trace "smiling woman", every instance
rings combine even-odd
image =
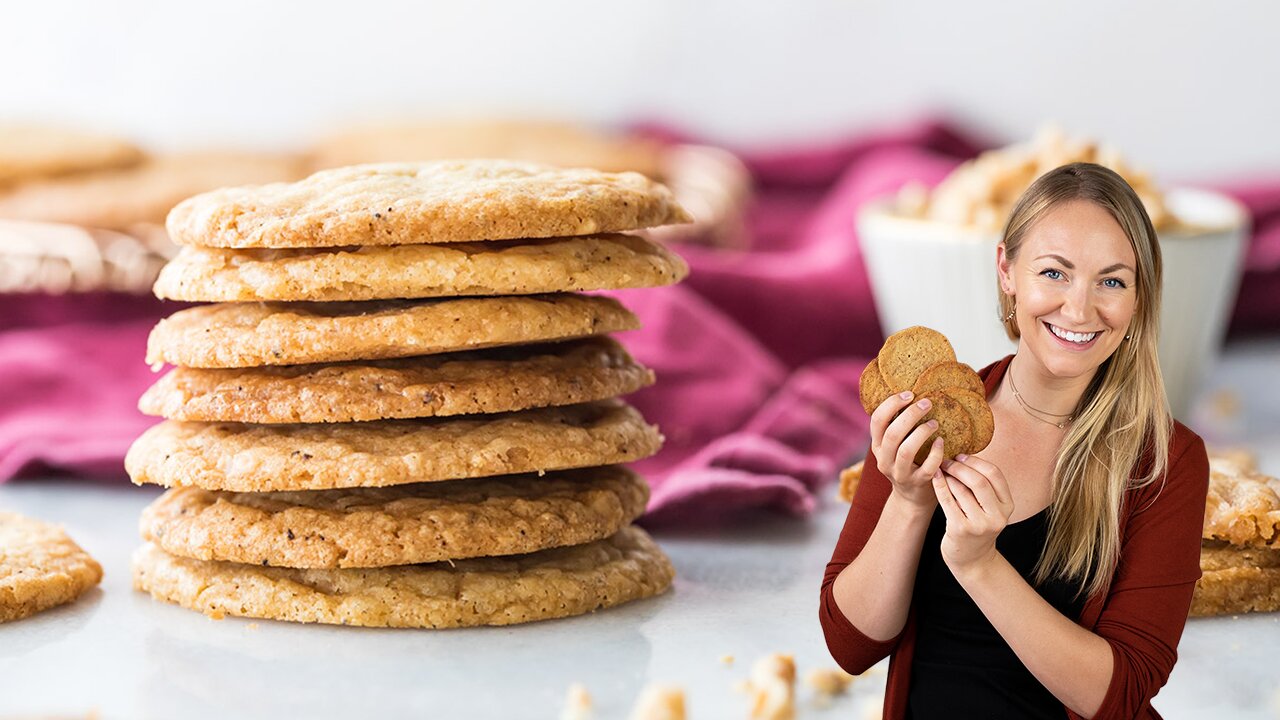
[[[891,397],[872,413],[870,450],[848,519],[824,578],[820,617],[832,656],[849,672],[858,673],[888,654],[891,658],[884,717],[1159,718],[1149,701],[1169,677],[1199,571],[1199,540],[1208,479],[1208,463],[1203,441],[1170,415],[1157,354],[1162,266],[1156,234],[1138,196],[1118,174],[1096,164],[1075,163],[1050,171],[1033,183],[1015,205],[996,254],[1002,323],[1018,351],[979,370],[996,424],[991,444],[976,454],[944,460],[933,453],[920,465],[895,460],[914,458],[929,430],[917,427],[927,408],[906,394]]]

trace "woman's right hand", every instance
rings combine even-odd
[[[932,511],[938,500],[931,483],[942,462],[943,444],[941,437],[936,437],[923,465],[915,465],[914,460],[920,448],[937,428],[937,420],[919,423],[929,410],[928,398],[913,403],[913,395],[910,391],[889,396],[872,414],[870,428],[872,453],[875,458],[877,469],[893,484],[893,492],[909,504],[920,509]]]

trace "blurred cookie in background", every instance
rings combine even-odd
[[[608,172],[634,171],[666,184],[694,218],[694,223],[645,230],[643,234],[665,242],[695,243],[726,247],[741,247],[748,244],[744,230],[744,213],[751,196],[750,172],[738,158],[727,150],[710,146],[668,143],[633,133],[603,131],[572,123],[542,120],[473,120],[401,121],[355,126],[320,139],[311,152],[314,170],[376,162],[485,158],[502,158],[531,161],[567,168],[591,168]]]
[[[162,225],[169,210],[180,201],[195,194],[230,185],[259,184],[297,179],[305,173],[305,163],[297,156],[217,151],[204,151],[154,156],[132,167],[79,174],[18,184],[0,193],[0,218],[67,223],[89,227],[123,230],[146,224]]]
[[[0,293],[36,293],[56,295],[104,290],[142,295],[147,294],[172,248],[164,238],[147,238],[116,231],[56,223],[0,220]]]
[[[105,134],[41,125],[0,124],[0,187],[31,180],[66,175],[80,172],[128,167],[141,163],[145,154],[130,142]]]

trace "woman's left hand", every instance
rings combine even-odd
[[[999,468],[983,459],[972,456],[958,455],[955,460],[944,461],[933,481],[933,487],[946,519],[946,530],[941,545],[941,554],[948,567],[957,574],[996,557],[995,539],[1006,526],[1013,511],[1013,503],[1007,482]]]

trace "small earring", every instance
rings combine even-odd
[[[1013,319],[1016,311],[1016,300],[1014,304],[1009,312],[1003,319],[1004,322],[1008,322]]]
[[[1127,334],[1124,337],[1125,340],[1129,340],[1131,337],[1131,335]]]

